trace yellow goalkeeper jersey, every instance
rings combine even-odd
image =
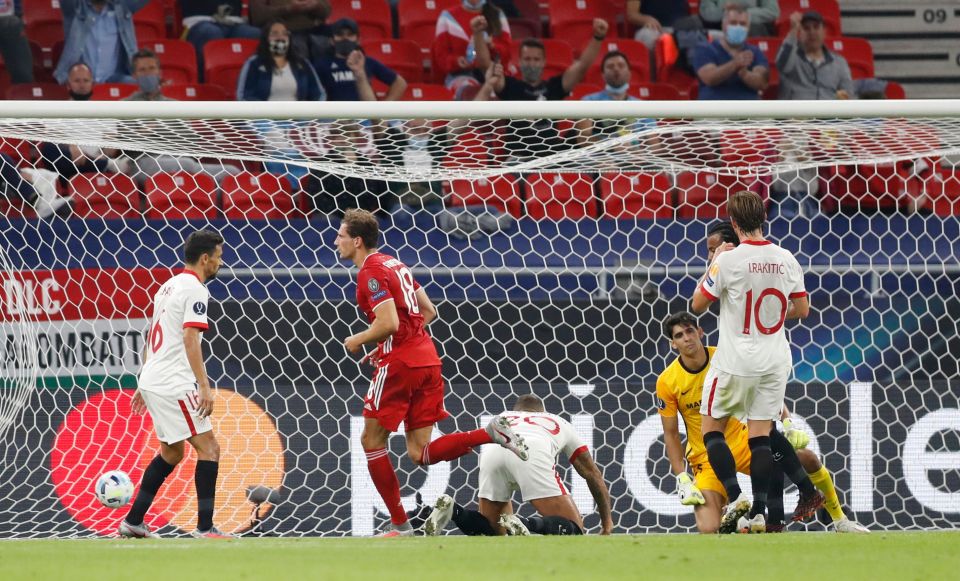
[[[707,347],[707,360],[701,369],[693,370],[686,368],[679,357],[661,373],[657,380],[656,393],[656,401],[660,416],[675,417],[679,414],[682,418],[686,429],[686,457],[689,464],[693,465],[708,462],[702,434],[700,409],[704,380],[717,347]],[[747,426],[734,418],[730,418],[727,424],[725,435],[732,451],[736,451],[739,445],[747,446]]]

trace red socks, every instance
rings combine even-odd
[[[471,431],[449,434],[432,441],[424,447],[421,458],[421,465],[430,465],[444,461],[452,460],[471,452],[473,447],[491,443],[492,440],[484,428]]]
[[[370,476],[378,492],[385,503],[391,515],[391,522],[395,525],[400,525],[407,522],[408,518],[401,502],[401,496],[399,482],[388,454],[387,447],[378,449],[365,451]]]

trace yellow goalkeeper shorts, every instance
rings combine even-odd
[[[696,487],[702,491],[708,490],[713,491],[723,496],[725,503],[727,498],[725,488],[714,472],[705,455],[703,455],[700,462],[691,464],[694,477],[694,483]],[[748,445],[745,443],[734,446],[731,450],[735,460],[737,471],[743,474],[750,474],[751,453]]]

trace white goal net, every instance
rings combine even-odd
[[[215,522],[224,531],[285,535],[369,535],[387,519],[359,446],[362,400],[372,371],[345,352],[341,341],[364,325],[354,303],[356,270],[339,261],[332,245],[343,209],[364,206],[382,219],[383,249],[407,263],[438,307],[441,318],[430,327],[443,359],[450,419],[438,424],[438,433],[472,428],[529,391],[544,397],[547,409],[570,419],[592,451],[610,487],[617,532],[693,531],[693,512],[676,501],[653,395],[657,376],[673,358],[659,325],[668,314],[684,309],[705,264],[706,230],[725,218],[724,201],[733,190],[752,189],[769,202],[769,236],[797,254],[806,271],[814,314],[789,329],[796,367],[786,398],[836,482],[846,513],[874,529],[956,528],[960,523],[960,344],[956,323],[960,245],[960,108],[949,102],[856,103],[686,103],[286,104],[277,112],[253,103],[65,103],[6,103],[0,106],[0,302],[0,538],[111,535],[125,511],[102,508],[92,495],[92,483],[104,470],[121,469],[137,481],[158,448],[150,418],[129,413],[153,293],[180,263],[183,239],[196,228],[211,228],[225,236],[225,267],[209,287],[211,328],[204,346],[209,374],[219,392],[214,425],[222,449]],[[466,506],[476,502],[477,455],[423,469],[412,465],[399,436],[390,444],[408,509],[448,492]],[[192,451],[163,487],[146,521],[170,536],[193,529],[196,509]],[[599,523],[586,484],[567,468],[561,472],[590,529]],[[278,491],[258,507],[250,498],[255,486]],[[711,344],[716,340],[715,313],[700,317]]]

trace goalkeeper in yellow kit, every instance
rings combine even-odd
[[[701,431],[700,405],[704,380],[715,348],[703,345],[703,331],[692,314],[684,312],[669,316],[662,326],[672,348],[680,353],[678,357],[657,379],[657,404],[663,425],[667,454],[677,481],[677,490],[681,504],[694,506],[698,530],[702,533],[718,532],[723,507],[727,502],[725,489],[710,466]],[[816,454],[805,448],[810,437],[802,431],[793,428],[784,409],[785,436],[790,441],[811,481],[825,496],[824,506],[832,518],[837,532],[869,532],[866,528],[847,518],[842,511],[829,471],[821,464]],[[749,475],[751,458],[746,425],[731,417],[727,424],[725,435],[739,472]],[[774,484],[779,487],[779,503],[771,496],[768,503],[769,513],[767,532],[780,532],[784,529],[782,496],[783,474],[778,470],[779,477]],[[686,430],[686,450],[681,446],[679,424],[682,416]],[[692,479],[686,470],[687,464],[693,474]]]

